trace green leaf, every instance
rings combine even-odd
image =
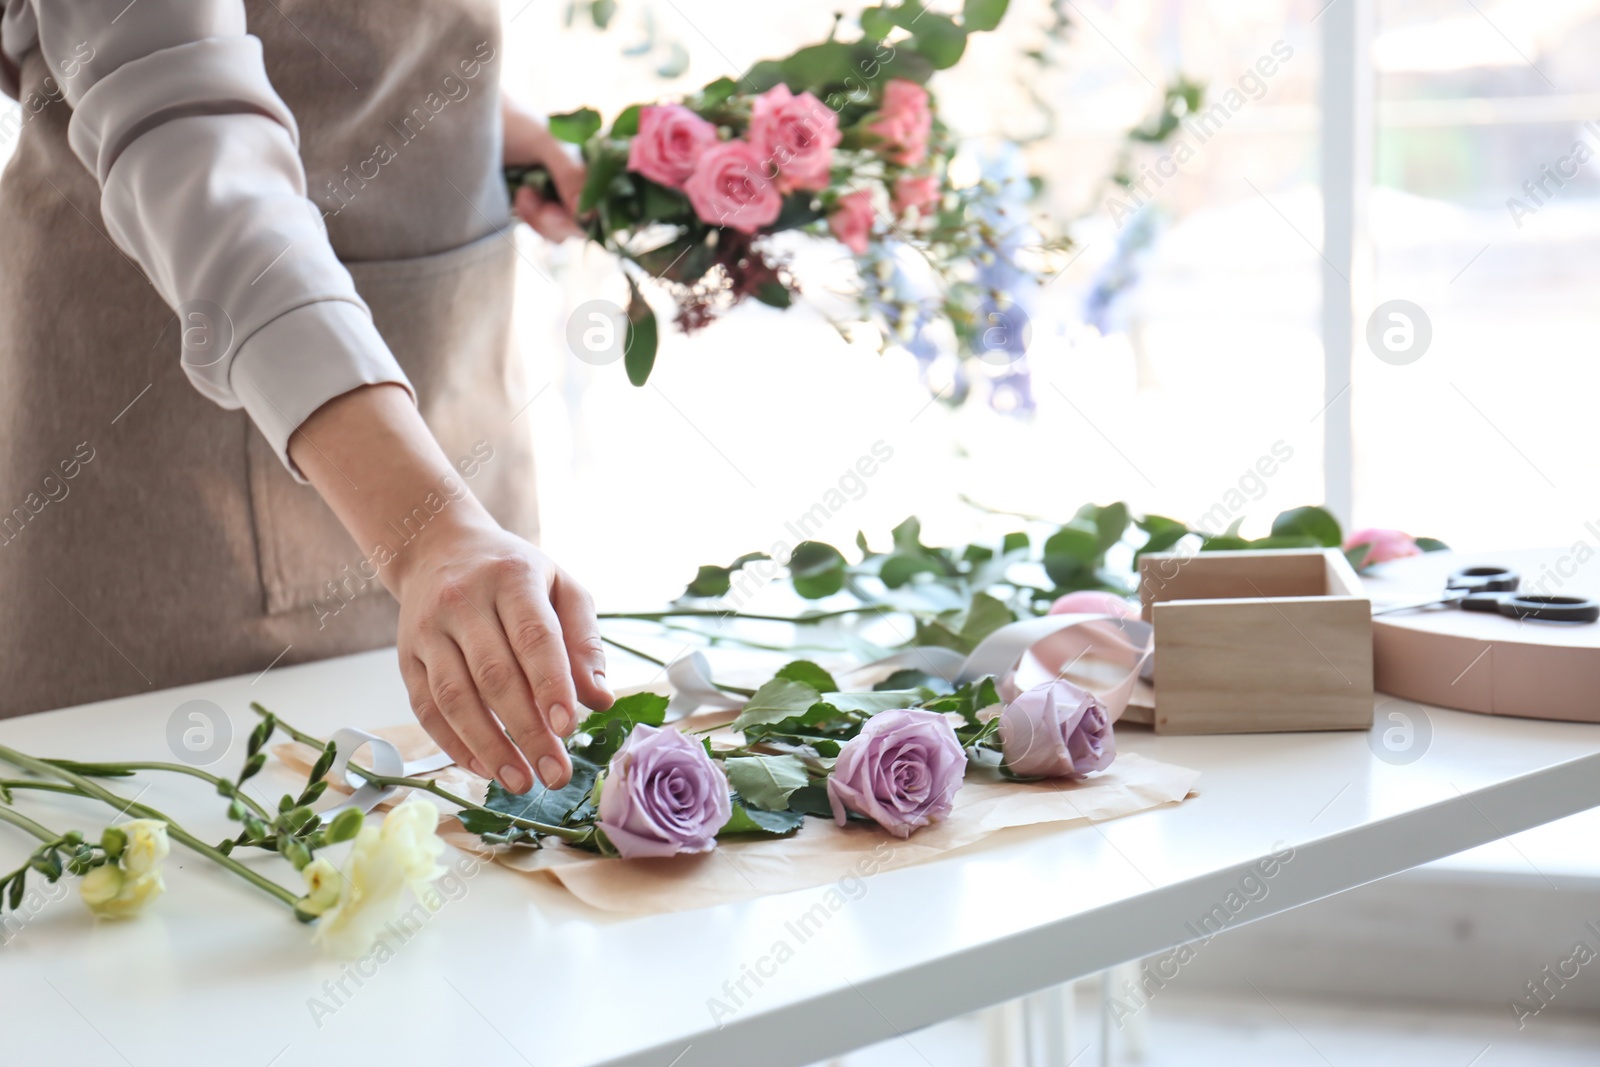
[[[597,29],[604,30],[608,27],[612,18],[615,14],[617,6],[616,0],[591,0],[590,9],[591,19]]]
[[[805,813],[793,811],[772,812],[746,806],[735,796],[730,820],[718,833],[719,837],[753,833],[759,833],[771,836],[784,836],[797,830],[804,821]]]
[[[1325,547],[1339,547],[1342,542],[1341,528],[1337,520],[1322,507],[1306,506],[1283,511],[1273,522],[1271,532],[1274,537],[1306,536]]]
[[[825,783],[819,783],[796,790],[790,797],[790,810],[798,814],[832,818],[832,810]]]
[[[864,36],[872,40],[881,40],[886,37],[896,24],[892,14],[885,7],[874,7],[863,10],[859,17],[859,24]]]
[[[1019,531],[1006,534],[1002,541],[1001,551],[1003,555],[1018,551],[1027,551],[1030,547],[1030,538],[1026,532]]]
[[[681,76],[688,68],[690,60],[689,53],[682,43],[674,40],[668,43],[668,56],[656,69],[657,76],[664,79],[672,79]]]
[[[982,592],[975,594],[963,618],[959,634],[974,647],[995,630],[1016,620],[1014,613],[1004,603],[989,595]]]
[[[879,571],[879,577],[889,589],[896,589],[905,586],[919,573],[939,573],[941,569],[933,560],[922,556],[895,554],[884,560]]]
[[[947,69],[954,66],[962,58],[967,42],[967,33],[947,16],[934,13],[925,13],[916,23],[910,45],[937,70]]]
[[[550,115],[547,124],[550,133],[559,140],[575,144],[582,144],[599,131],[602,121],[599,112],[591,108],[583,108],[576,111]]]
[[[853,53],[850,47],[838,41],[830,41],[802,48],[780,61],[784,79],[793,91],[814,90],[844,83],[855,74]]]
[[[580,732],[590,735],[590,742],[581,750],[584,758],[598,764],[607,763],[627,739],[636,725],[642,724],[659,727],[664,724],[669,698],[653,692],[645,691],[618,698],[608,710],[591,712],[579,727]]]
[[[1046,540],[1043,550],[1043,565],[1051,580],[1058,585],[1064,586],[1080,578],[1085,571],[1091,571],[1100,553],[1097,531],[1091,531],[1073,526],[1063,526]]]
[[[658,343],[658,329],[654,312],[642,296],[636,283],[630,276],[628,280],[630,296],[627,312],[624,365],[630,382],[637,387],[642,387],[648,379],[656,358]]]
[[[805,541],[794,547],[788,565],[794,590],[805,599],[819,599],[837,592],[843,587],[846,576],[846,562],[842,554],[832,546],[821,542]]]
[[[787,679],[805,684],[823,694],[837,692],[838,686],[831,674],[812,661],[806,660],[797,660],[785,665],[776,672],[776,677]]]
[[[712,81],[702,88],[699,102],[702,107],[714,107],[721,104],[731,98],[737,90],[738,86],[734,79],[724,76]]]
[[[999,26],[1007,10],[1009,0],[965,0],[963,5],[962,22],[965,29],[969,31],[992,31]]]
[[[809,775],[805,762],[796,755],[764,755],[731,758],[724,761],[724,767],[730,784],[749,806],[770,811],[781,811],[787,808],[790,794],[809,783]]]
[[[1102,553],[1120,541],[1129,524],[1129,510],[1125,503],[1120,501],[1105,506],[1094,508],[1092,520],[1095,526],[1098,547]]]
[[[1344,550],[1344,554],[1351,567],[1358,572],[1363,571],[1367,564],[1367,559],[1370,554],[1371,548],[1370,544],[1363,543]]]
[[[726,595],[731,590],[731,578],[733,574],[751,562],[771,559],[767,554],[757,552],[743,555],[724,568],[707,564],[700,566],[696,577],[686,588],[684,595],[694,597],[718,597]]]
[[[1417,546],[1425,552],[1448,551],[1450,547],[1445,542],[1431,537],[1419,537],[1414,539]]]
[[[642,105],[636,104],[623,109],[614,121],[610,132],[612,137],[632,137],[637,135],[642,111]]]
[[[571,755],[572,779],[560,790],[551,790],[536,782],[533,788],[525,794],[512,794],[497,781],[490,783],[484,807],[492,811],[546,824],[561,825],[571,821],[581,821],[588,816],[590,807],[589,798],[601,770],[600,766],[579,755]]]
[[[585,153],[588,166],[588,175],[577,206],[580,215],[597,208],[608,193],[613,180],[624,172],[626,167],[627,149],[624,141],[607,142]]]
[[[914,668],[903,668],[895,671],[874,686],[874,691],[886,691],[912,689],[926,689],[931,692],[950,692],[950,685],[939,677]]]
[[[930,697],[930,692],[922,689],[905,690],[877,690],[866,692],[844,693],[834,693],[820,699],[818,703],[837,712],[870,716],[883,711],[913,707]]]
[[[765,305],[780,309],[788,309],[792,304],[792,293],[780,283],[776,281],[768,281],[758,287],[753,294],[756,300]]]
[[[1138,521],[1136,525],[1148,535],[1147,541],[1135,551],[1135,566],[1140,557],[1147,553],[1165,552],[1178,543],[1189,532],[1187,527],[1183,522],[1158,515],[1148,515]]]
[[[779,676],[758,688],[745,705],[730,727],[735,731],[744,731],[755,725],[773,724],[802,715],[821,699],[821,693],[811,685]]]

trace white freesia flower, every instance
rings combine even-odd
[[[135,916],[148,904],[163,893],[165,888],[160,871],[160,863],[170,852],[166,823],[158,820],[137,819],[117,827],[126,840],[116,862],[108,862],[89,871],[80,882],[80,895],[93,914],[98,918],[119,919]]]
[[[297,908],[306,914],[320,916],[338,903],[342,894],[344,877],[331,862],[323,857],[317,857],[301,871],[307,887],[307,894],[298,903]]]
[[[322,912],[313,938],[339,958],[356,959],[368,951],[383,928],[401,913],[406,888],[420,896],[431,882],[445,871],[435,862],[445,846],[437,836],[438,808],[428,802],[413,796],[387,814],[380,828],[365,826],[356,837],[342,877],[330,878],[325,868],[306,876],[313,895],[320,889],[310,881],[314,876],[321,883],[334,880],[338,887],[337,902]],[[312,861],[307,872],[323,861]]]

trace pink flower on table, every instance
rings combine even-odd
[[[1095,695],[1064,679],[1056,679],[1020,694],[1001,711],[999,730],[1004,766],[1017,776],[1028,778],[1080,778],[1111,765],[1115,757],[1114,731],[1109,717]]]
[[[670,188],[679,189],[692,174],[704,153],[719,142],[716,127],[683,105],[646,106],[640,111],[639,130],[630,145],[627,169]]]
[[[864,255],[867,250],[875,213],[869,192],[859,191],[840,198],[834,211],[829,215],[828,222],[830,230],[836,238],[844,244],[856,255]]]
[[[836,114],[807,91],[795,97],[786,84],[780,83],[754,99],[749,134],[750,143],[766,164],[764,174],[775,182],[780,192],[825,189],[829,184],[833,148],[841,141]]]
[[[765,164],[759,153],[745,141],[735,140],[715,145],[703,154],[694,172],[682,187],[699,218],[710,225],[731,228],[752,235],[776,219],[782,207],[782,199],[777,189],[765,175]]]
[[[941,714],[923,710],[889,710],[870,717],[859,734],[842,747],[826,786],[836,823],[844,825],[849,811],[866,816],[897,837],[906,838],[917,829],[949,816],[968,761],[949,721]]]
[[[932,214],[940,198],[940,188],[938,180],[934,176],[906,174],[899,177],[895,182],[892,199],[892,208],[896,217],[901,217],[910,211],[917,211],[926,216]]]
[[[879,117],[867,126],[868,131],[877,135],[884,142],[879,148],[880,153],[893,162],[907,166],[916,166],[926,158],[928,141],[932,126],[932,115],[926,90],[914,82],[903,79],[892,79],[886,84]]]
[[[1134,618],[1139,611],[1125,599],[1109,592],[1089,590],[1081,590],[1062,595],[1051,606],[1047,614],[1105,614],[1123,618]]]
[[[1411,536],[1399,530],[1376,528],[1371,528],[1352,533],[1344,547],[1346,551],[1364,545],[1369,546],[1369,551],[1362,563],[1363,568],[1392,560],[1421,555],[1423,551]]]

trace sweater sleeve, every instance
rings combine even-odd
[[[101,213],[111,239],[138,264],[178,317],[184,372],[198,391],[225,408],[243,408],[298,479],[286,450],[291,433],[324,402],[362,385],[390,382],[412,389],[328,241],[320,210],[308,199],[295,119],[267,79],[260,40],[248,34],[241,0],[7,0],[0,49],[14,71],[31,35],[72,112],[68,128],[69,145],[101,187]],[[15,94],[15,75],[2,79]]]

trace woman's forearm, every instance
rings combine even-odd
[[[289,455],[364,550],[386,541],[384,526],[423,506],[433,517],[380,571],[384,583],[401,603],[398,645],[401,669],[417,719],[457,762],[520,793],[532,786],[531,768],[547,786],[558,787],[567,781],[571,767],[562,740],[579,721],[578,704],[602,709],[611,703],[593,605],[587,593],[530,543],[502,529],[458,478],[403,388],[378,384],[351,391],[320,407],[290,438]],[[449,502],[434,514],[438,498]]]

